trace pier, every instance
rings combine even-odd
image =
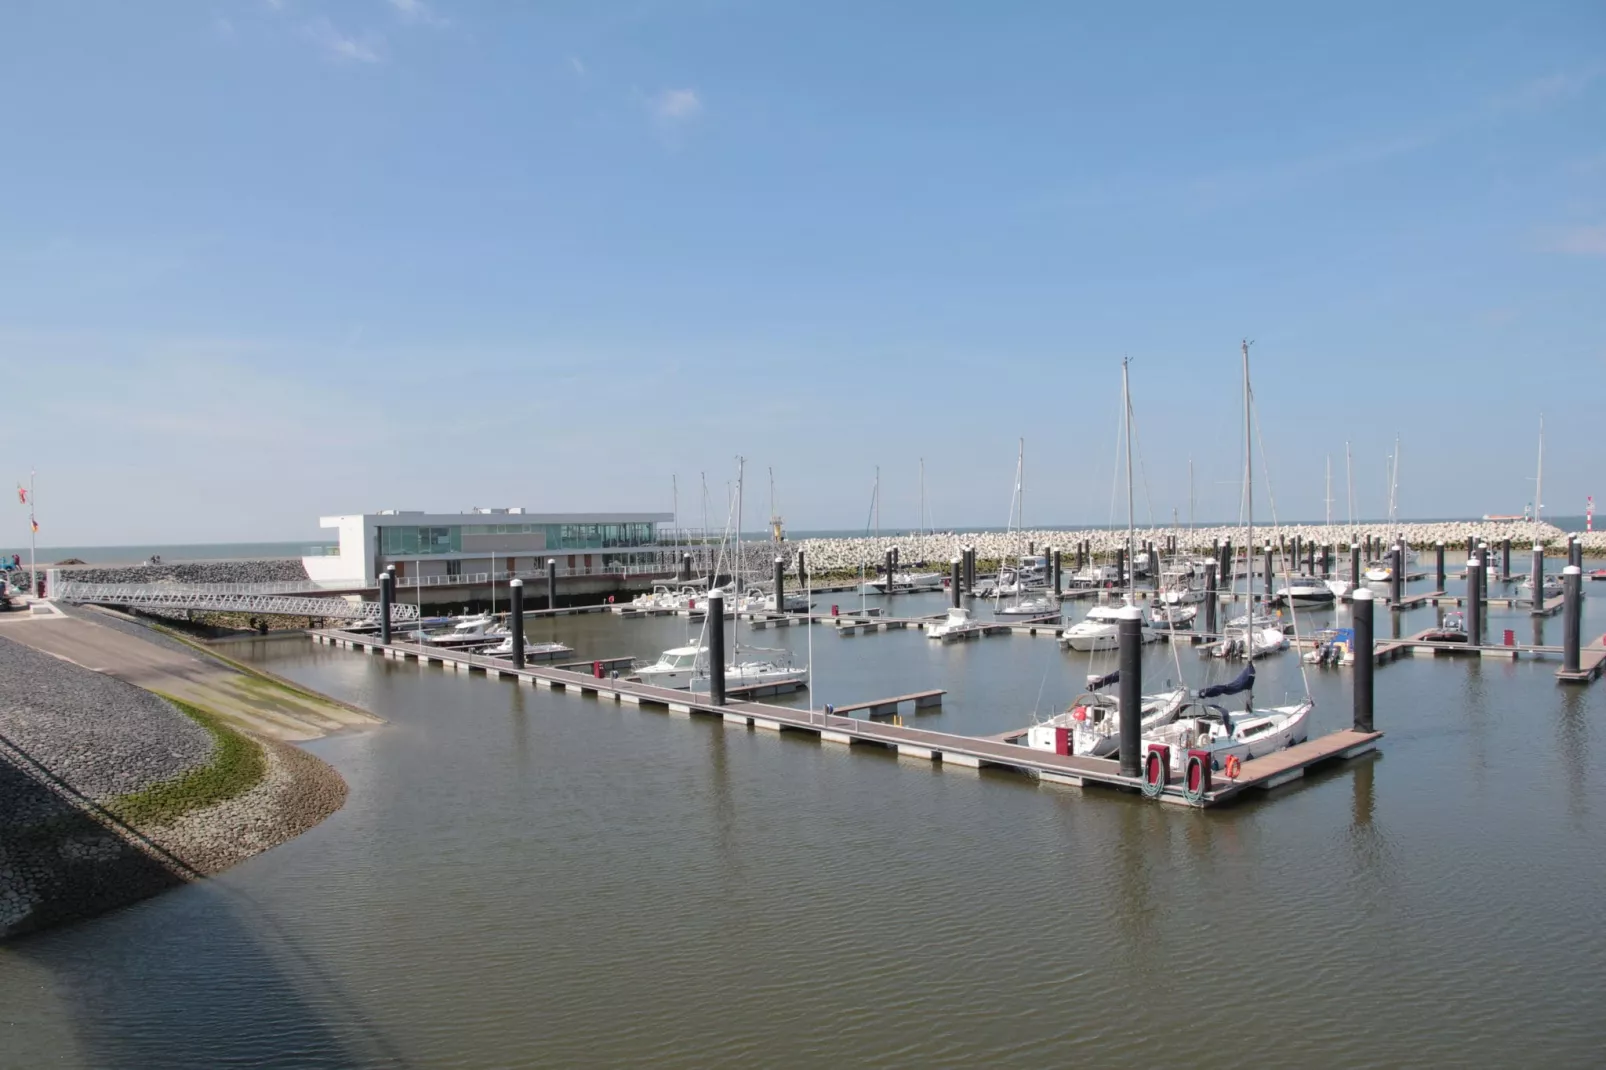
[[[1122,775],[1118,761],[1053,753],[986,737],[963,736],[873,719],[908,701],[917,709],[940,701],[943,691],[926,691],[854,704],[828,713],[745,700],[716,705],[707,695],[661,688],[624,679],[580,673],[549,666],[515,667],[509,662],[463,652],[397,642],[385,643],[373,636],[315,628],[308,633],[316,642],[362,653],[502,678],[543,689],[561,690],[681,716],[704,716],[757,730],[808,733],[822,742],[893,750],[901,758],[938,763],[943,768],[994,769],[1033,777],[1041,782],[1071,787],[1097,786],[1142,791],[1144,777]],[[1335,759],[1355,757],[1375,748],[1381,733],[1345,729],[1266,757],[1243,762],[1236,777],[1212,776],[1209,787],[1191,798],[1180,780],[1172,779],[1155,795],[1162,803],[1205,808],[1234,800],[1250,789],[1266,790],[1302,776],[1306,770]],[[860,718],[845,715],[843,711],[866,710],[871,716]]]

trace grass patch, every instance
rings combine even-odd
[[[164,824],[192,811],[235,798],[257,785],[265,774],[266,764],[261,745],[225,724],[214,714],[169,696],[163,696],[186,715],[203,726],[214,739],[215,752],[207,764],[142,790],[117,797],[105,805],[105,809],[127,824],[136,826]]]

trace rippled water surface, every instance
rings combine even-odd
[[[386,661],[290,640],[233,648],[278,672],[381,713],[384,727],[311,745],[351,783],[349,804],[316,830],[207,882],[0,951],[0,1063],[9,1066],[1023,1066],[1167,1064],[1597,1066],[1606,1047],[1606,936],[1597,923],[1606,883],[1606,684],[1564,690],[1551,678],[1557,662],[1409,658],[1377,671],[1382,752],[1233,808],[1192,813],[1105,791],[1050,788],[1011,774],[948,769],[896,757]],[[918,721],[945,730],[991,734],[1063,706],[1086,671],[1108,667],[1023,636],[945,647],[911,631],[846,638],[815,629],[816,702],[843,702],[938,686],[950,689],[944,709]],[[589,656],[654,653],[687,637],[684,622],[592,615],[532,625]],[[1312,673],[1320,732],[1349,721],[1348,670]],[[1146,675],[1207,681],[1193,648],[1148,648]],[[1560,623],[1496,609],[1490,629],[1559,643]],[[1261,702],[1301,690],[1295,657],[1262,661]],[[742,636],[807,654],[806,629]],[[1588,632],[1606,629],[1606,597],[1589,602]],[[941,610],[936,597],[898,600],[898,612]],[[1435,621],[1429,608],[1400,621],[1407,634]]]

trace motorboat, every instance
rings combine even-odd
[[[1594,569],[1588,574],[1588,578],[1592,581],[1606,581],[1606,568]]]
[[[1355,586],[1351,581],[1334,577],[1330,577],[1322,581],[1333,594],[1336,600],[1347,600],[1353,592]]]
[[[1151,575],[1153,568],[1153,558],[1147,550],[1139,550],[1132,556],[1132,570],[1134,578],[1147,578]]]
[[[644,684],[671,689],[685,689],[690,687],[707,652],[707,648],[700,646],[684,646],[665,650],[656,662],[638,668],[633,672]]]
[[[933,639],[945,639],[962,635],[977,629],[977,624],[971,616],[968,608],[950,606],[944,619],[929,626],[926,630],[927,637]]]
[[[1385,561],[1368,563],[1363,572],[1364,578],[1370,582],[1387,582],[1392,578],[1393,572],[1392,563]]]
[[[1030,727],[1025,740],[1027,747],[1063,754],[1105,758],[1115,758],[1119,747],[1119,700],[1116,694],[1093,689],[1076,697],[1065,711]],[[1153,732],[1176,717],[1188,696],[1185,688],[1140,696],[1140,733]],[[1102,677],[1089,677],[1089,688],[1106,687],[1120,679],[1118,671]]]
[[[1072,586],[1087,588],[1103,587],[1119,583],[1120,579],[1119,570],[1112,565],[1091,565],[1074,573],[1071,578]]]
[[[1308,664],[1335,666],[1343,664],[1353,664],[1354,633],[1352,628],[1329,628],[1316,631],[1312,636],[1313,644],[1312,648],[1302,653],[1301,660]]]
[[[543,661],[573,655],[574,649],[565,644],[553,641],[545,642],[534,642],[526,640],[524,650],[526,661]],[[510,633],[498,645],[487,648],[480,652],[489,656],[500,657],[510,657],[513,653],[513,637]]]
[[[1418,638],[1424,641],[1450,643],[1468,643],[1469,634],[1466,628],[1463,614],[1459,612],[1446,613],[1440,625],[1421,634]]]
[[[892,593],[910,593],[941,590],[943,574],[935,572],[906,572],[895,572],[892,576],[890,589]],[[866,581],[865,586],[869,591],[880,594],[888,593],[888,584],[885,578]]]
[[[1150,605],[1149,618],[1151,627],[1159,629],[1173,628],[1182,629],[1191,628],[1199,612],[1198,605],[1174,604],[1170,605]]]
[[[1188,604],[1202,602],[1206,593],[1194,584],[1195,571],[1191,566],[1183,565],[1168,568],[1162,571],[1160,582],[1160,600],[1169,605]]]
[[[1564,589],[1562,577],[1558,575],[1545,575],[1542,579],[1542,597],[1551,597],[1562,594]],[[1531,599],[1534,588],[1533,579],[1531,575],[1524,578],[1517,589]]]
[[[1048,595],[1023,595],[996,607],[994,611],[995,617],[1002,619],[1011,618],[1038,619],[1060,616],[1061,606],[1057,600]]]
[[[773,593],[764,596],[761,610],[772,613],[778,612],[795,613],[807,612],[811,607],[806,594],[793,592],[784,594],[782,598],[782,607],[777,609],[775,597]]]
[[[1069,649],[1081,652],[1116,649],[1118,642],[1119,623],[1121,611],[1132,604],[1128,598],[1121,603],[1091,607],[1084,619],[1070,626],[1061,637],[1061,643]],[[1157,641],[1159,637],[1157,633],[1144,629],[1140,631],[1144,643]]]
[[[739,661],[726,666],[724,675],[726,689],[772,686],[787,684],[807,686],[809,670],[791,665],[789,652],[781,649],[762,650],[774,657]],[[711,687],[710,677],[705,673],[693,677],[689,688],[694,692],[707,692]],[[750,651],[762,648],[744,648]]]
[[[1307,607],[1323,607],[1330,606],[1335,602],[1336,595],[1327,582],[1318,577],[1299,575],[1291,578],[1276,594],[1276,598],[1291,605]]]
[[[1209,647],[1208,651],[1212,656],[1220,658],[1245,658],[1251,660],[1286,649],[1288,645],[1288,638],[1279,627],[1250,626],[1234,628],[1229,627],[1221,640]]]
[[[1246,626],[1261,627],[1275,627],[1280,630],[1282,622],[1280,613],[1275,615],[1256,610],[1253,614],[1240,614],[1225,621],[1227,628],[1242,628]]]

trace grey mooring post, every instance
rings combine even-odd
[[[1533,592],[1532,609],[1539,610],[1543,604],[1544,546],[1536,541],[1532,548],[1532,572]]]
[[[692,555],[689,551],[682,554],[681,572],[679,578],[683,581],[688,581],[692,579],[693,575],[693,568]]]
[[[1435,590],[1442,592],[1446,590],[1445,544],[1440,539],[1435,546]]]
[[[1272,548],[1268,542],[1264,550],[1264,566],[1265,570],[1264,589],[1265,600],[1269,603],[1273,595],[1273,582],[1274,578]]]
[[[891,551],[892,566],[895,571],[900,567],[901,558],[900,549],[894,546]]]
[[[1292,554],[1293,568],[1288,571],[1297,571],[1302,560],[1302,555],[1303,545],[1301,536],[1295,535],[1292,539],[1292,544],[1293,550]]]
[[[951,560],[950,579],[950,603],[953,608],[959,608],[961,604],[962,564],[961,558],[956,557]]]
[[[1469,536],[1467,540],[1467,554],[1469,558],[1476,553],[1477,547],[1477,541],[1476,536]]]
[[[1581,624],[1581,594],[1582,566],[1570,564],[1563,569],[1564,614],[1563,672],[1576,675],[1580,670]]]
[[[1354,588],[1359,589],[1363,584],[1364,578],[1361,569],[1361,549],[1358,544],[1352,543],[1350,549],[1351,582]]]
[[[1141,610],[1132,605],[1125,605],[1118,611],[1119,705],[1119,769],[1123,776],[1138,777],[1140,770],[1142,680],[1141,673]]]
[[[1502,540],[1501,547],[1500,578],[1501,582],[1509,582],[1511,575],[1511,539],[1507,537]]]
[[[509,583],[511,606],[509,623],[512,651],[512,663],[515,668],[523,668],[525,663],[524,598],[523,583],[522,579],[514,578]]]
[[[1352,620],[1354,633],[1353,712],[1353,730],[1360,732],[1374,732],[1373,684],[1375,663],[1374,648],[1374,596],[1370,589],[1362,587],[1356,590],[1353,597]]]
[[[1123,546],[1117,548],[1116,554],[1117,582],[1118,586],[1124,586],[1128,583],[1126,578],[1127,574],[1126,550]]]
[[[1391,563],[1390,572],[1390,601],[1392,607],[1398,607],[1402,599],[1404,583],[1405,555],[1402,544],[1397,544],[1390,552]]]
[[[1217,634],[1217,617],[1218,587],[1216,569],[1216,562],[1210,561],[1205,564],[1205,633],[1212,635]]]
[[[1056,549],[1053,554],[1052,564],[1053,574],[1053,587],[1055,596],[1059,597],[1063,592],[1062,577],[1062,551]]]
[[[806,567],[805,550],[799,549],[796,557],[797,565],[796,567],[800,586],[807,586],[808,580],[808,575]]]
[[[1223,542],[1220,568],[1218,574],[1218,585],[1224,587],[1231,587],[1235,570],[1235,556],[1233,542],[1229,537]]]
[[[1569,549],[1569,564],[1582,570],[1582,565],[1583,549],[1581,540],[1575,536],[1570,540]]]
[[[975,590],[976,555],[974,545],[965,547],[965,588],[968,594]]]
[[[773,584],[775,603],[775,613],[780,614],[785,614],[784,587],[784,559],[777,554],[773,561]]]
[[[892,593],[893,587],[894,563],[894,551],[889,549],[884,553],[884,567],[886,583],[885,592],[889,597]]]
[[[547,609],[552,610],[556,608],[556,579],[557,563],[555,559],[549,558],[546,565],[547,581]]]
[[[1482,644],[1483,632],[1483,622],[1482,585],[1485,574],[1482,563],[1475,551],[1468,561],[1466,598],[1467,608],[1465,619],[1469,643],[1475,646]]]
[[[1315,541],[1306,544],[1306,554],[1305,571],[1307,575],[1316,575],[1316,553],[1317,549]]]
[[[1322,551],[1322,577],[1331,579],[1333,567],[1334,549],[1333,544],[1323,544]]]
[[[393,574],[387,571],[381,573],[379,577],[380,611],[381,616],[380,627],[380,634],[381,642],[388,645],[391,641],[392,624],[391,619],[392,614],[393,594],[392,586],[394,579]]]
[[[710,700],[712,705],[721,706],[726,705],[724,595],[716,591],[710,594],[707,604],[707,628],[709,639]]]

